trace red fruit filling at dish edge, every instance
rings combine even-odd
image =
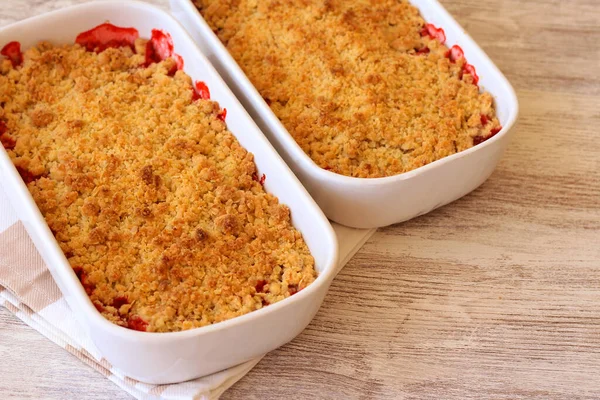
[[[21,65],[23,61],[23,56],[21,51],[19,42],[14,41],[7,44],[0,50],[0,54],[8,58],[11,62],[14,68]]]
[[[265,181],[266,179],[266,175],[264,174],[259,178],[257,173],[256,172],[252,174],[252,179],[257,182],[264,186]]]
[[[109,48],[129,47],[135,51],[135,40],[139,38],[139,32],[134,28],[128,28],[118,27],[109,23],[104,23],[94,28],[79,34],[76,39],[75,42],[90,51],[101,52]]]
[[[490,132],[490,134],[486,136],[477,136],[473,138],[473,140],[474,146],[484,142],[491,138],[501,131],[502,127],[501,126],[499,127],[493,128]]]
[[[11,150],[15,148],[16,142],[14,139],[6,135],[7,129],[5,122],[0,120],[0,142],[2,145],[6,150]]]
[[[167,58],[174,58],[176,65],[169,73],[171,76],[175,74],[177,70],[183,70],[184,64],[182,57],[175,53],[172,39],[170,35],[159,30],[153,28],[151,38],[146,45],[145,62],[145,66],[149,66],[153,63],[157,63],[166,59]]]
[[[439,28],[432,24],[426,24],[421,31],[420,33],[421,37],[428,36],[432,39],[436,39],[441,43],[443,44],[446,40],[445,31],[441,28]]]
[[[206,100],[210,99],[210,91],[207,85],[202,81],[196,81],[195,86],[195,90],[193,95],[193,99],[194,101],[200,99],[206,99]]]
[[[78,278],[87,294],[90,295],[93,291],[95,289],[95,285],[92,283],[88,282],[88,278],[86,273],[85,272],[82,267],[76,266],[73,269]]]
[[[76,42],[84,47],[89,51],[95,51],[100,52],[109,47],[117,47],[130,46],[135,52],[135,41],[139,36],[138,31],[134,28],[124,28],[105,23],[81,34],[77,37]],[[148,67],[154,63],[159,63],[167,58],[171,58],[175,60],[176,64],[167,74],[173,76],[178,70],[182,70],[184,66],[184,61],[182,57],[174,52],[174,46],[172,38],[169,34],[157,29],[153,29],[150,40],[146,43],[145,52],[145,59],[144,66]],[[197,81],[192,96],[193,101],[200,99],[210,99],[210,92],[208,86],[203,81]],[[225,121],[227,110],[223,109],[217,117],[223,121]]]
[[[453,45],[448,51],[446,55],[452,63],[465,58],[463,51],[461,47],[457,45]],[[466,62],[466,58],[465,60],[465,64],[463,65],[461,73],[466,73],[472,76],[474,85],[477,85],[479,80],[476,70],[474,66]],[[476,145],[480,144],[494,136],[501,131],[502,127],[501,126],[492,129],[489,135],[483,136],[477,136],[473,138],[473,144]],[[485,115],[482,114],[480,117],[481,124],[485,126],[489,122],[489,118]]]
[[[15,166],[18,172],[25,184],[28,184],[32,182],[37,180],[43,176],[41,175],[36,175],[27,169],[19,166]]]
[[[479,79],[474,66],[466,62],[463,51],[461,47],[457,45],[453,45],[446,54],[446,55],[453,64],[460,59],[465,59],[465,62],[462,68],[461,75],[462,80],[462,74],[466,73],[472,76],[473,80],[473,84],[477,86]]]
[[[75,41],[89,51],[102,52],[108,48],[129,47],[135,52],[135,42],[139,37],[139,32],[134,28],[119,27],[108,23],[104,23],[93,28],[78,35]],[[182,57],[175,53],[172,39],[169,34],[153,28],[150,40],[146,44],[145,62],[144,66],[149,67],[151,64],[160,62],[168,58],[173,58],[176,62],[176,66],[168,73],[173,76],[177,70],[183,69],[184,63]]]
[[[139,331],[145,332],[147,329],[148,323],[144,321],[141,317],[140,317],[136,315],[129,317],[129,318],[127,322],[127,328],[134,330]]]
[[[225,122],[227,114],[227,109],[225,108],[223,108],[219,114],[218,113],[217,118],[224,122]]]

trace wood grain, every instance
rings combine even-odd
[[[337,277],[316,319],[297,339],[267,356],[255,369],[224,395],[223,399],[307,398],[324,399],[596,399],[600,398],[600,157],[600,44],[600,8],[597,1],[519,0],[445,0],[444,4],[501,69],[516,88],[521,108],[517,132],[496,172],[482,187],[457,202],[409,222],[380,230]],[[126,394],[5,312],[0,310],[0,398],[57,398],[127,398]],[[4,1],[0,10],[0,25],[76,1]]]

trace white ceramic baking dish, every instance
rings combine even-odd
[[[331,226],[321,211],[294,175],[275,151],[205,57],[179,23],[162,10],[143,2],[110,1],[89,3],[68,8],[30,19],[0,29],[0,47],[11,41],[19,41],[24,50],[42,40],[49,40],[55,43],[73,43],[77,35],[108,20],[115,25],[137,28],[141,37],[150,37],[151,29],[157,28],[169,33],[173,38],[175,50],[185,60],[185,71],[195,80],[202,80],[208,84],[212,98],[228,109],[227,124],[242,145],[254,154],[259,173],[266,175],[265,188],[290,207],[294,226],[302,233],[315,260],[319,275],[313,284],[289,298],[254,312],[217,324],[187,331],[170,333],[153,333],[139,332],[120,327],[109,322],[96,311],[68,263],[24,184],[4,149],[0,150],[0,178],[13,205],[71,307],[76,313],[104,357],[128,376],[149,383],[168,383],[182,381],[212,373],[243,362],[272,350],[294,338],[306,327],[317,311],[335,274],[338,251],[337,241]]]
[[[204,20],[191,0],[170,0],[173,13],[186,28],[269,139],[330,219],[344,225],[360,228],[380,227],[404,221],[431,211],[463,196],[481,185],[492,173],[508,143],[512,128],[518,116],[518,102],[513,88],[489,58],[436,0],[410,0],[420,11],[426,21],[444,29],[449,47],[456,44],[461,46],[469,63],[475,66],[480,79],[480,87],[493,95],[499,119],[503,127],[502,131],[482,144],[409,172],[389,177],[368,179],[343,176],[321,168],[311,160],[290,135]]]

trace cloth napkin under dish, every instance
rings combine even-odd
[[[137,381],[126,376],[104,359],[93,344],[83,328],[79,325],[26,231],[6,197],[0,181],[0,304],[24,322],[100,373],[137,399],[196,399],[209,400],[218,399],[221,394],[251,370],[263,357],[259,357],[245,363],[208,376],[177,384],[163,385],[152,385]],[[333,224],[340,244],[340,261],[338,272],[376,230],[356,230]]]

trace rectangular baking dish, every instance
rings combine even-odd
[[[176,53],[181,55],[185,62],[185,71],[195,80],[202,80],[208,84],[213,99],[228,110],[227,125],[242,145],[254,154],[259,173],[266,175],[265,187],[291,209],[292,223],[303,235],[314,258],[319,275],[313,284],[289,298],[254,312],[216,324],[187,331],[167,333],[151,333],[134,331],[113,324],[100,315],[92,304],[54,238],[40,212],[4,149],[0,150],[0,177],[10,200],[68,302],[104,357],[127,376],[147,383],[162,384],[188,380],[230,367],[272,350],[291,340],[305,328],[317,311],[335,274],[338,254],[337,240],[331,226],[321,211],[297,179],[269,143],[188,34],[178,22],[162,10],[143,2],[106,1],[89,3],[67,8],[13,24],[0,30],[0,47],[11,41],[19,41],[24,50],[44,39],[57,43],[74,43],[77,34],[107,21],[116,25],[137,28],[141,37],[149,38],[152,29],[161,29],[172,36]]]
[[[302,182],[325,213],[331,220],[347,226],[358,228],[374,228],[401,222],[426,213],[466,195],[484,182],[492,173],[507,145],[518,114],[518,102],[515,92],[507,80],[489,58],[436,0],[410,0],[412,4],[418,8],[426,21],[444,29],[448,48],[456,43],[461,46],[469,63],[475,66],[480,79],[480,87],[493,95],[498,117],[503,128],[498,134],[481,144],[406,173],[382,178],[355,178],[336,174],[321,168],[305,153],[288,132],[205,21],[191,0],[170,0],[173,15],[184,25],[268,138]]]

